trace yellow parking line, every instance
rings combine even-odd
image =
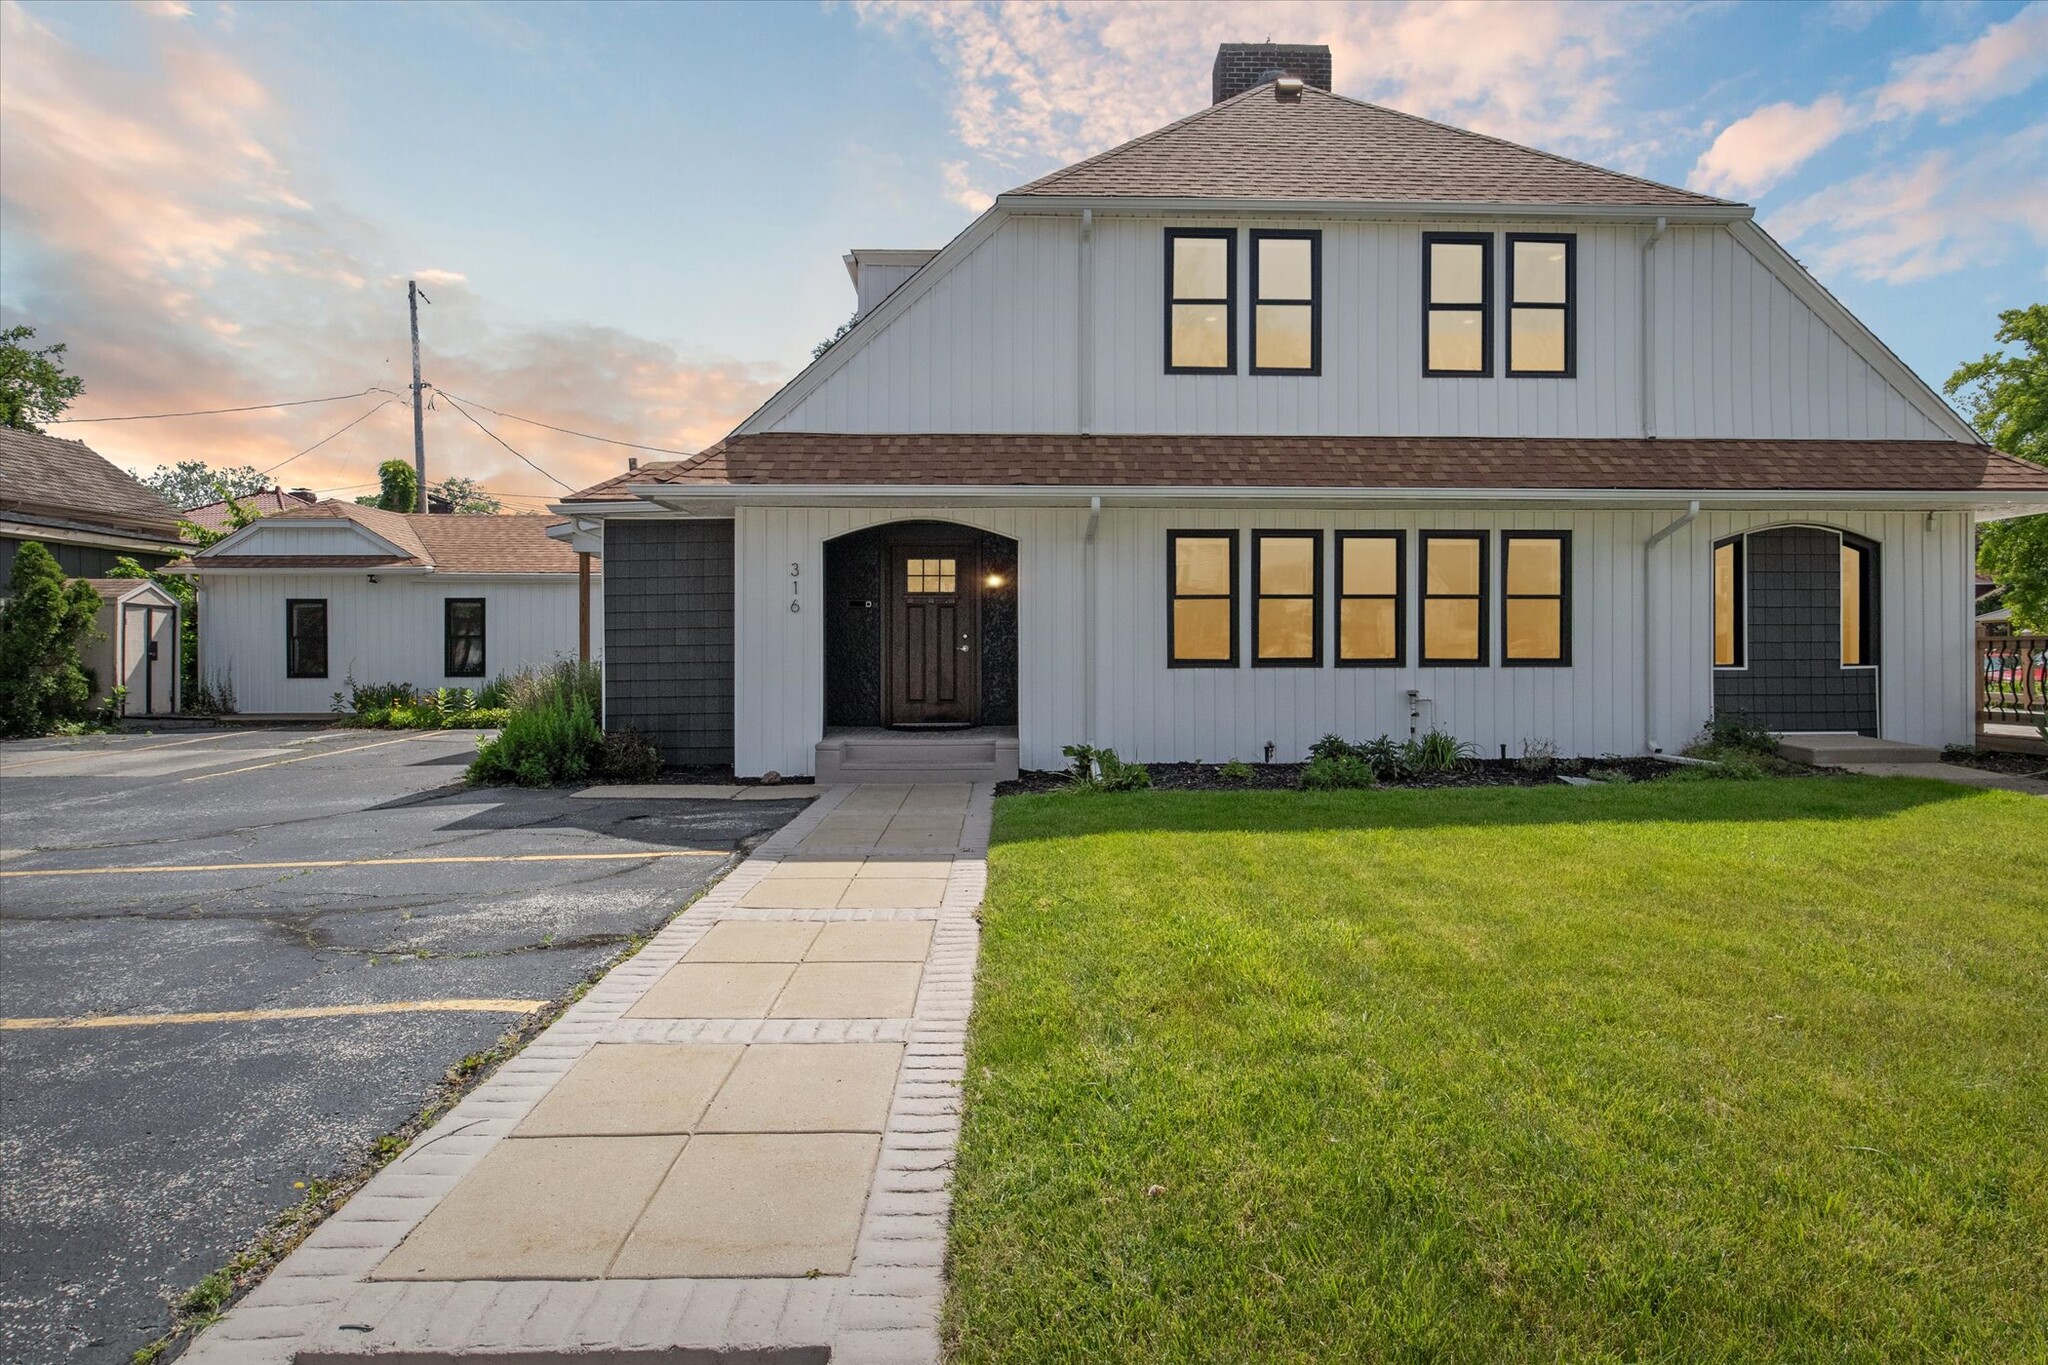
[[[241,774],[267,768],[368,750],[406,742],[435,732],[419,732],[375,743],[356,746],[345,749],[331,750],[261,763],[223,771],[195,775],[180,780],[188,782]]]
[[[728,854],[715,850],[653,850],[636,852],[577,853],[512,855],[459,855],[338,860],[301,860],[203,865],[114,866],[87,868],[0,870],[0,878],[47,877],[130,874],[220,872],[229,871],[451,864],[514,863],[568,861],[615,861],[688,857],[724,857]]]
[[[0,1018],[0,1030],[98,1028],[317,1018],[414,1012],[473,1012],[527,1014],[545,1007],[547,1001],[512,999],[439,999],[428,1000],[205,1012],[29,1018]]]

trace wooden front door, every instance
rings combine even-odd
[[[979,568],[974,546],[966,541],[892,545],[889,550],[888,625],[885,653],[887,723],[893,725],[967,726],[979,719]]]

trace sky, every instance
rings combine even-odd
[[[52,426],[133,469],[185,459],[272,469],[279,484],[347,497],[373,488],[378,461],[411,455],[406,280],[420,281],[425,379],[445,393],[426,416],[429,478],[469,475],[525,511],[661,453],[573,437],[538,423],[682,453],[716,440],[773,392],[852,311],[847,248],[942,246],[1003,190],[1203,107],[1219,41],[1327,42],[1338,92],[1757,206],[1759,220],[1930,383],[1995,345],[1996,313],[2048,297],[2048,3],[1908,3],[1157,3],[497,4],[0,3],[0,325],[31,325],[87,382],[75,418],[190,411],[349,395],[344,401],[207,417]]]

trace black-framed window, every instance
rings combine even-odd
[[[1261,530],[1252,532],[1252,585],[1254,614],[1254,667],[1319,666],[1322,655],[1322,536],[1319,531]]]
[[[1235,667],[1238,659],[1238,539],[1235,530],[1168,532],[1168,638],[1170,667]]]
[[[1165,233],[1165,367],[1168,374],[1205,374],[1234,373],[1236,368],[1236,233],[1234,229],[1168,228]]]
[[[477,598],[444,598],[444,675],[452,677],[480,677],[485,675],[485,599]]]
[[[1575,236],[1554,234],[1508,234],[1506,238],[1507,342],[1506,373],[1511,376],[1573,377],[1575,373],[1576,309]]]
[[[1337,664],[1341,667],[1397,667],[1405,664],[1406,562],[1404,533],[1397,531],[1341,531],[1337,533]]]
[[[1716,667],[1739,668],[1745,665],[1744,603],[1744,549],[1742,537],[1737,536],[1715,543],[1712,553],[1712,600],[1713,662]]]
[[[1320,375],[1321,232],[1316,230],[1252,230],[1249,235],[1252,313],[1250,373],[1257,374]]]
[[[1569,531],[1506,531],[1502,533],[1501,614],[1501,661],[1504,666],[1562,666],[1571,663],[1571,536]]]
[[[1873,542],[1844,533],[1841,547],[1841,662],[1844,667],[1866,667],[1878,664],[1878,608],[1877,547]]]
[[[1487,662],[1487,538],[1484,532],[1424,532],[1420,536],[1421,574],[1421,662],[1425,665],[1484,666]]]
[[[326,678],[328,674],[328,599],[287,599],[285,604],[287,620],[287,678]]]
[[[1486,377],[1492,374],[1492,238],[1491,234],[1425,233],[1423,237],[1424,375],[1434,377]]]

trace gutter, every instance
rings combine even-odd
[[[1652,550],[1659,544],[1693,523],[1701,511],[1701,501],[1695,497],[1689,503],[1686,511],[1653,533],[1644,541],[1642,549],[1642,588],[1639,599],[1638,626],[1643,649],[1643,718],[1645,751],[1652,754],[1661,753],[1653,720],[1655,694],[1654,665],[1657,655],[1650,632]]]
[[[1655,248],[1666,232],[1668,224],[1667,216],[1659,216],[1641,250],[1639,274],[1640,325],[1639,382],[1639,399],[1641,428],[1644,439],[1656,438],[1654,398],[1654,311],[1651,258]]]

